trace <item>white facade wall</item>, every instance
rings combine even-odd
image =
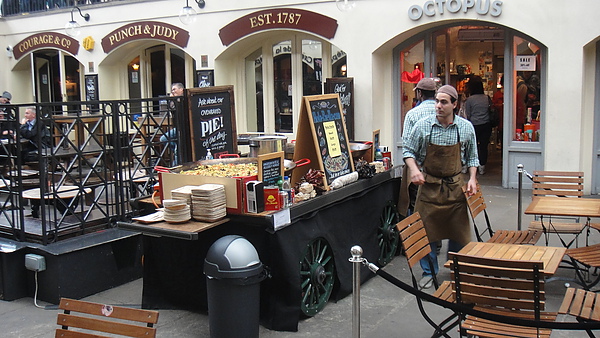
[[[216,85],[231,84],[235,86],[236,108],[243,108],[244,78],[244,57],[251,52],[264,36],[272,36],[277,33],[261,33],[256,37],[247,37],[227,47],[223,46],[219,37],[219,30],[230,22],[255,11],[271,8],[290,7],[313,11],[337,20],[338,28],[335,37],[329,41],[348,54],[348,76],[354,78],[355,92],[354,96],[356,139],[370,139],[373,129],[381,129],[382,144],[393,145],[394,135],[401,132],[394,114],[393,69],[393,48],[410,37],[437,26],[472,19],[474,25],[492,23],[524,33],[547,47],[546,63],[547,67],[545,101],[542,148],[543,168],[547,170],[565,170],[584,171],[586,176],[586,192],[590,193],[595,157],[593,143],[595,126],[598,122],[594,115],[595,104],[596,42],[600,34],[597,15],[600,3],[594,0],[566,1],[524,0],[503,0],[501,16],[478,15],[474,9],[454,14],[446,12],[414,21],[407,16],[408,8],[413,5],[424,6],[425,0],[400,1],[396,0],[360,0],[352,12],[340,12],[333,1],[281,1],[265,0],[223,1],[207,0],[205,9],[198,9],[193,1],[189,2],[200,14],[194,24],[185,27],[179,20],[177,15],[186,2],[182,0],[117,2],[92,6],[82,6],[82,11],[91,14],[91,20],[87,23],[75,12],[75,18],[83,27],[79,39],[91,35],[96,42],[95,50],[87,52],[81,47],[76,57],[88,72],[88,62],[93,62],[99,75],[99,87],[100,99],[127,98],[127,74],[121,64],[157,41],[148,41],[147,45],[137,42],[135,46],[126,45],[106,55],[100,44],[102,38],[114,29],[136,21],[159,21],[178,26],[189,31],[190,41],[184,51],[199,63],[201,55],[208,55],[208,69],[215,69]],[[54,10],[46,13],[0,18],[0,45],[4,48],[9,45],[13,46],[30,35],[46,31],[64,32],[63,26],[70,18],[70,10]],[[3,52],[0,56],[0,91],[9,90],[13,95],[13,103],[32,102],[33,96],[29,54],[17,61]],[[244,121],[238,117],[238,131],[245,131]],[[266,98],[265,107],[271,107],[272,103]]]

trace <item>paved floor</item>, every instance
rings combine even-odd
[[[361,337],[429,337],[433,331],[422,318],[416,306],[415,297],[399,289],[381,278],[376,276],[361,286]],[[0,336],[21,337],[53,337],[58,310],[52,306],[47,309],[35,307],[33,298],[24,298],[14,301],[0,301]],[[260,337],[352,337],[352,297],[350,296],[336,303],[330,302],[323,311],[313,317],[300,321],[298,332],[276,332],[260,327]],[[516,229],[517,217],[517,190],[500,188],[499,168],[492,163],[488,163],[488,172],[480,180],[492,222],[496,228]],[[158,329],[158,337],[209,337],[208,315],[176,310],[160,310]],[[139,307],[141,301],[142,279],[120,286],[84,299],[109,304],[124,304]],[[556,310],[564,293],[565,281],[554,281],[547,284],[547,310]],[[383,269],[389,273],[408,283],[410,276],[404,256],[398,256]],[[449,312],[432,304],[426,304],[427,311],[435,318],[445,318]],[[580,332],[555,331],[551,337],[588,337]],[[530,191],[523,192],[523,209],[530,202]],[[559,269],[559,275],[566,278],[573,277],[572,271]],[[593,233],[591,239],[592,244],[600,242],[600,235]],[[442,267],[439,279],[444,280],[450,276]],[[523,216],[524,228],[530,222],[531,216]],[[457,333],[453,331],[450,335],[457,337]],[[446,255],[443,248],[441,255]],[[49,305],[41,302],[41,306]]]

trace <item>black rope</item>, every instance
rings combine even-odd
[[[590,322],[569,322],[541,321],[522,319],[508,316],[493,314],[486,312],[477,310],[469,306],[452,302],[449,302],[421,291],[399,280],[381,269],[378,269],[376,274],[380,276],[389,282],[405,291],[414,295],[424,300],[451,310],[457,312],[470,315],[497,322],[528,327],[545,328],[563,330],[600,330],[600,322],[596,321]]]

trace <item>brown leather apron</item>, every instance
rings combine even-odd
[[[401,216],[407,216],[407,213],[410,202],[409,190],[409,186],[411,182],[409,175],[410,170],[409,170],[407,165],[405,164],[403,168],[401,180],[401,184],[399,194],[397,210]]]
[[[461,159],[460,135],[455,145],[444,146],[432,144],[430,139],[423,165],[425,183],[420,186],[415,207],[415,211],[420,213],[430,242],[435,242],[442,239],[450,239],[464,245],[471,241],[471,232],[467,209],[466,199],[461,188],[464,184],[461,173],[462,166]]]

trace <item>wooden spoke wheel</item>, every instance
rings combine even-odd
[[[384,209],[380,219],[381,220],[377,236],[380,252],[378,262],[380,267],[384,266],[392,260],[396,254],[399,243],[399,233],[396,227],[396,224],[399,220],[399,215],[394,204],[390,202]]]
[[[306,316],[313,316],[323,309],[328,301],[334,287],[335,267],[333,254],[330,244],[323,238],[317,238],[310,241],[306,247],[304,254],[300,263],[300,269],[302,296],[301,309]]]

